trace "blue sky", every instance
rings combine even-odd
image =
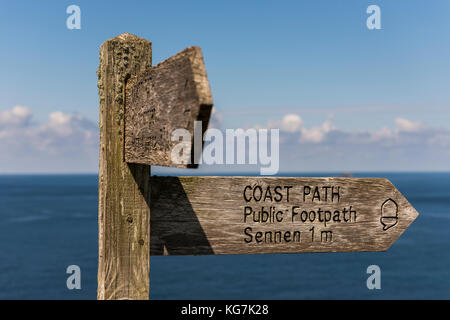
[[[98,64],[98,49],[102,42],[124,32],[130,32],[153,42],[153,65],[191,45],[199,45],[202,49],[215,104],[223,128],[282,125],[286,115],[298,115],[302,129],[289,133],[290,146],[282,146],[281,154],[293,154],[302,161],[301,171],[358,170],[450,170],[450,164],[450,18],[450,1],[364,1],[360,0],[316,1],[28,1],[1,2],[0,7],[0,31],[2,39],[0,89],[0,145],[9,147],[10,154],[0,156],[0,172],[96,172],[97,164],[94,126],[98,120],[98,100],[96,72]],[[383,128],[391,131],[382,138],[395,140],[396,145],[389,150],[389,162],[380,160],[386,152],[386,142],[374,144],[372,140],[355,145],[353,141],[364,133],[376,136]],[[338,144],[340,150],[368,149],[355,158],[345,159],[334,167],[317,160],[331,154]],[[375,3],[381,7],[381,30],[367,30],[366,25],[366,7]],[[81,7],[81,30],[66,29],[66,8],[73,3]],[[323,127],[331,118],[333,129],[325,132],[322,140],[305,142],[300,137],[305,131]],[[86,146],[81,145],[68,151],[57,146],[80,140],[78,134],[87,139]],[[45,136],[46,140],[37,140],[32,147],[29,136]],[[298,171],[286,159],[285,171]],[[19,131],[17,125],[27,127],[29,137]],[[58,126],[71,126],[72,131],[62,133]],[[424,150],[429,153],[427,157],[414,157]],[[306,148],[311,154],[304,158],[305,152],[293,152]],[[15,130],[11,129],[11,119],[16,119]],[[51,134],[59,134],[58,140],[52,140]],[[20,147],[21,138],[27,146]],[[332,149],[325,154],[324,147]]]

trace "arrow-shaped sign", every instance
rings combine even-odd
[[[213,103],[202,54],[200,48],[194,46],[186,49],[155,66],[150,68],[127,81],[126,93],[124,153],[126,162],[175,167],[196,167],[199,159],[201,150],[196,151],[191,144],[185,149],[190,152],[191,160],[189,164],[175,163],[172,159],[172,151],[174,146],[180,142],[176,139],[172,139],[172,133],[178,129],[188,130],[190,136],[194,136],[195,121],[202,121],[202,132],[198,132],[202,141],[202,135],[207,128]]]
[[[152,177],[151,226],[151,255],[166,254],[182,255],[199,254],[237,254],[358,251],[386,251],[418,216],[417,212],[395,187],[387,179],[373,178],[310,178],[250,177]]]

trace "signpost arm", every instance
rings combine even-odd
[[[98,72],[98,84],[100,100],[99,193],[99,251],[98,284],[97,299],[149,299],[150,206],[150,166],[141,164],[127,164],[124,160],[124,136],[125,82],[131,77],[151,67],[152,50],[150,42],[130,34],[122,34],[103,43],[100,49],[100,62]]]

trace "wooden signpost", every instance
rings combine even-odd
[[[123,34],[105,42],[100,48],[100,65],[98,69],[100,104],[99,232],[98,299],[149,299],[149,255],[244,254],[269,253],[376,251],[387,250],[415,219],[418,213],[392,184],[385,179],[339,178],[232,177],[150,177],[150,164],[177,167],[188,167],[192,165],[172,163],[170,155],[173,146],[170,137],[172,130],[181,128],[193,133],[195,121],[202,121],[203,129],[207,128],[212,106],[212,99],[201,52],[198,47],[191,47],[155,66],[151,67],[151,43],[130,34]],[[199,155],[192,146],[190,150],[192,159],[198,159]]]
[[[242,254],[316,252],[375,251],[386,251],[391,245],[407,228],[417,216],[417,212],[393,185],[387,179],[341,178],[227,177],[152,177],[151,244],[151,255],[164,254],[186,255],[201,254]]]

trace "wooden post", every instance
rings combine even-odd
[[[127,164],[124,160],[124,125],[125,103],[125,83],[131,77],[151,67],[152,59],[152,53],[151,42],[126,33],[103,42],[100,51],[100,62],[98,72],[98,84],[100,100],[100,123],[99,192],[99,258],[97,299],[149,299],[150,210],[150,166],[142,164]]]

